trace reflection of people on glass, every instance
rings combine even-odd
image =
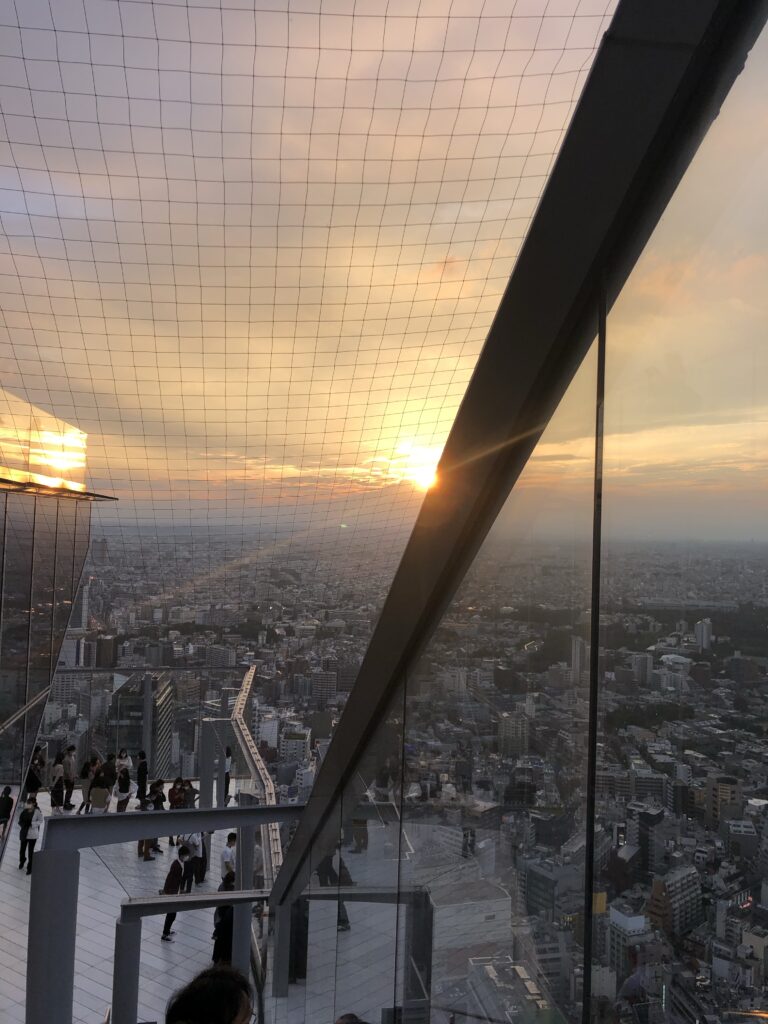
[[[346,885],[353,884],[347,868],[340,856],[339,859],[339,874],[335,868],[333,862],[333,852],[320,860],[315,870],[321,887],[335,886],[339,884]],[[339,899],[338,904],[337,927],[339,931],[349,931],[351,926],[343,899]]]

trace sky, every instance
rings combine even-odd
[[[121,499],[97,510],[97,529],[192,532],[228,526],[235,536],[323,538],[336,545],[344,528],[385,547],[413,522],[614,5],[604,0],[487,0],[481,5],[465,0],[378,4],[256,3],[252,10],[101,0],[31,1],[0,13],[0,368],[9,406],[21,398],[87,435],[88,486]],[[765,350],[766,174],[765,39],[761,40],[609,318],[606,420],[606,530],[650,537],[764,532]],[[583,530],[591,499],[594,370],[585,365],[535,453],[513,502],[544,531]]]
[[[768,263],[768,205],[764,188],[768,175],[768,32],[764,31],[679,186],[607,319],[603,505],[603,529],[605,538],[694,541],[768,540]],[[588,541],[591,535],[594,452],[594,351],[578,373],[535,452],[502,519],[506,529],[516,532],[528,521],[534,532]]]
[[[288,529],[336,538],[342,523],[385,540],[414,519],[613,7],[613,0],[423,0],[419,3],[343,0],[201,6],[105,0],[27,0],[0,7],[0,109],[0,369],[5,390],[87,433],[88,485],[121,501],[95,510],[98,528],[193,531],[222,526],[266,538]]]

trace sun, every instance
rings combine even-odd
[[[401,446],[397,451],[393,461],[402,475],[403,480],[412,482],[417,487],[423,491],[427,491],[435,486],[438,480],[437,467],[442,449],[438,446],[423,446],[407,444]]]

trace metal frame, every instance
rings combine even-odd
[[[248,890],[229,892],[130,899],[122,903],[119,917],[116,923],[112,997],[112,1024],[136,1024],[138,1016],[140,961],[143,917],[231,905],[238,909],[243,908],[250,918],[252,903],[269,897],[269,890]],[[236,946],[233,933],[233,964],[247,975],[250,956],[250,936],[246,934],[245,941]]]
[[[476,554],[597,332],[597,307],[601,292],[609,309],[739,71],[768,13],[766,0],[744,4],[734,0],[622,0],[606,34],[449,437],[438,470],[438,484],[426,496],[343,715],[273,889],[273,906],[291,902],[306,882],[310,849],[407,670],[414,664]]]
[[[229,827],[253,828],[269,820],[290,820],[302,811],[303,805],[230,807],[211,809],[182,809],[167,811],[140,811],[131,813],[47,818],[40,849],[35,851],[30,897],[27,963],[26,1024],[72,1024],[80,857],[80,849],[143,839],[149,834],[183,833],[187,831],[207,832]],[[51,912],[56,911],[56,927],[51,927]],[[133,939],[126,940],[130,949]]]

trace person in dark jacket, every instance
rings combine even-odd
[[[227,965],[231,964],[233,933],[233,907],[230,903],[218,907],[214,915],[214,943],[212,959],[215,965]],[[220,891],[234,891],[235,885],[234,875],[230,874],[220,886]]]
[[[137,758],[136,776],[137,790],[137,798],[142,808],[147,798],[148,765],[145,751],[139,751]]]
[[[190,852],[186,846],[180,846],[178,852],[178,859],[174,860],[169,869],[161,895],[178,895],[181,889],[184,872],[184,864],[189,860]],[[170,913],[166,915],[161,939],[165,941],[172,941],[173,930],[172,926],[176,918],[176,913]]]
[[[14,801],[11,795],[11,786],[5,786],[0,797],[0,842],[4,839],[8,823],[13,813]]]
[[[40,746],[35,746],[26,777],[23,791],[22,792],[22,800],[28,794],[35,796],[43,785],[43,781],[45,774],[45,759]]]
[[[102,767],[102,773],[109,789],[111,790],[114,786],[117,779],[117,773],[116,756],[114,753],[110,753]]]

